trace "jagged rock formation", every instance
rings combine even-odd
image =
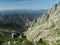
[[[54,43],[58,40],[60,40],[60,3],[56,4],[48,11],[48,12],[43,14],[42,17],[40,17],[38,18],[36,23],[28,29],[29,30],[25,32],[25,34],[28,40],[35,41],[39,41],[40,39],[41,38],[46,41],[51,45],[53,45],[52,42]]]

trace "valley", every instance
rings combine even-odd
[[[36,23],[36,21],[35,20],[37,20],[38,17],[41,16],[44,12],[47,12],[47,10],[40,10],[40,11],[38,10],[38,11],[29,11],[29,10],[24,11],[24,10],[8,10],[8,11],[0,11],[0,43],[1,45],[14,45],[14,41],[17,41],[17,42],[15,42],[15,43],[17,43],[17,44],[15,44],[15,45],[24,45],[26,43],[26,45],[33,45],[33,43],[27,40],[27,39],[23,38],[24,37],[24,32],[27,31],[27,30],[30,26],[33,25],[33,23]],[[21,36],[19,36],[19,38],[12,38],[12,36],[14,36],[15,35],[15,33],[19,33]],[[24,44],[21,43],[26,42]],[[8,43],[11,43],[11,44],[8,44]],[[26,41],[28,41],[28,43]],[[19,42],[21,42],[20,44]],[[11,34],[14,34],[14,35]],[[41,12],[39,13],[39,12]],[[29,11],[29,12],[28,11]],[[36,12],[36,13],[35,13]],[[23,34],[23,35],[22,34]],[[23,36],[23,37],[22,36]],[[21,38],[20,38],[21,37]]]

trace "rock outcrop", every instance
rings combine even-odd
[[[40,17],[38,18],[36,23],[28,29],[29,30],[25,32],[25,34],[28,40],[35,41],[39,41],[41,38],[46,41],[49,42],[50,45],[53,41],[53,43],[57,41],[58,40],[60,40],[60,3],[56,4],[48,11],[48,12],[43,14],[42,17]]]

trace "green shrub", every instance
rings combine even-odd
[[[27,40],[24,40],[22,43],[22,45],[33,45],[33,43]]]
[[[44,42],[40,43],[42,42],[36,42],[36,45],[48,45]]]
[[[60,41],[58,41],[53,45],[60,45]]]

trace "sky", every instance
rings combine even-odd
[[[0,0],[0,10],[8,10],[21,9],[31,9],[36,10],[45,9],[49,9],[50,8],[55,4],[59,2],[60,2],[60,0]]]

